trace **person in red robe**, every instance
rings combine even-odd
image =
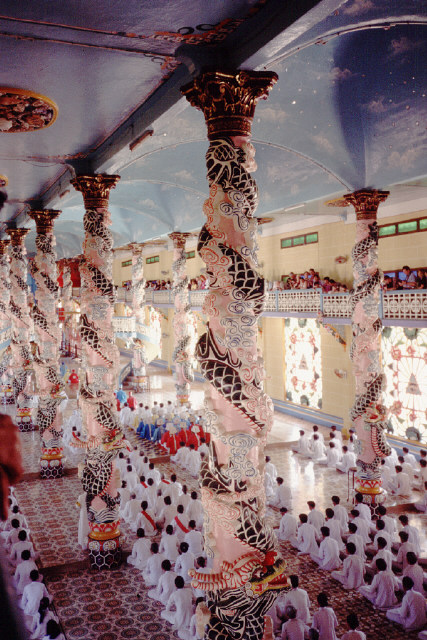
[[[72,369],[68,381],[71,384],[78,384],[79,382],[79,378],[77,374],[74,369]]]
[[[127,402],[127,403],[131,410],[135,410],[137,406],[136,398],[132,395],[132,391],[129,391]]]

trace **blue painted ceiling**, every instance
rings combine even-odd
[[[8,176],[8,203],[1,213],[0,223],[15,220],[19,226],[34,226],[26,216],[27,207],[42,206],[63,209],[56,227],[58,257],[77,255],[81,251],[83,206],[81,197],[67,184],[74,172],[101,171],[119,173],[122,178],[110,198],[116,246],[158,237],[176,230],[189,231],[203,224],[202,204],[207,192],[204,163],[206,129],[202,114],[181,99],[179,89],[201,65],[223,60],[244,68],[271,69],[280,76],[267,101],[258,103],[252,133],[257,152],[258,169],[255,175],[260,191],[259,215],[272,214],[285,220],[286,209],[305,203],[299,215],[323,212],[321,202],[362,187],[390,188],[393,196],[400,185],[415,184],[427,195],[426,111],[427,97],[427,3],[423,1],[329,0],[295,3],[278,0],[202,0],[136,1],[90,0],[53,3],[48,0],[3,1],[0,11],[0,46],[4,63],[0,70],[0,86],[29,89],[48,96],[59,106],[58,118],[50,128],[32,133],[0,133],[0,173]],[[131,151],[128,145],[146,131],[153,132]],[[27,249],[34,251],[34,232],[28,235]]]

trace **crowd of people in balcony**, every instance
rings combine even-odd
[[[271,291],[281,290],[318,289],[325,293],[348,293],[348,286],[344,283],[339,282],[328,276],[321,278],[319,273],[313,267],[308,270],[298,275],[291,271],[286,280],[272,281],[268,283],[268,290]]]
[[[393,277],[388,274],[384,274],[383,290],[388,291],[415,289],[427,289],[427,279],[426,270],[422,268],[416,269],[412,269],[406,265],[402,267],[403,276],[399,275]]]
[[[170,279],[166,280],[147,280],[145,287],[146,289],[152,291],[165,290],[169,290],[173,288],[173,285]],[[189,279],[188,286],[188,290],[204,290],[209,288],[209,283],[208,279],[205,275],[201,274],[195,278]]]

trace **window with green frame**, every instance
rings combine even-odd
[[[196,252],[195,254],[195,250],[190,251],[186,252],[186,259],[188,259],[195,258]]]
[[[289,238],[285,238],[281,239],[281,248],[287,248],[304,245],[305,244],[312,244],[318,242],[318,232],[311,232],[313,233],[304,234],[297,236]]]
[[[398,235],[404,235],[412,233],[427,231],[427,218],[416,218],[418,219],[409,220],[396,223],[392,224],[383,225],[379,226],[379,238],[388,237]]]
[[[153,256],[146,258],[146,264],[151,264],[159,262],[159,255],[155,256]]]
[[[130,258],[129,260],[123,261],[121,264],[122,268],[123,267],[131,266],[132,265],[132,261]]]

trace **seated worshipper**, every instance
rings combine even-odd
[[[344,532],[341,524],[338,520],[334,519],[334,510],[328,507],[325,512],[325,525],[329,528],[330,532],[330,536],[337,541],[340,552],[344,549],[344,543],[342,539],[342,536]]]
[[[90,531],[87,513],[86,496],[87,496],[86,492],[82,492],[78,497],[76,504],[77,508],[79,508],[78,540],[78,543],[83,550],[87,549],[88,543],[88,536]]]
[[[380,519],[375,522],[376,528],[376,533],[374,539],[373,544],[366,547],[366,551],[369,553],[376,553],[378,549],[378,539],[381,537],[386,540],[386,549],[391,551],[392,547],[392,539],[389,533],[385,532],[385,523]]]
[[[14,574],[14,579],[16,590],[18,595],[22,595],[24,589],[26,585],[33,581],[30,578],[30,574],[33,570],[37,570],[37,566],[34,561],[31,557],[31,552],[27,549],[21,552],[21,562],[18,564]]]
[[[18,535],[21,529],[20,520],[14,517],[11,521],[11,526],[10,530],[2,532],[1,534],[4,539],[4,545],[7,551],[9,552],[13,544],[14,544],[19,540]]]
[[[421,548],[419,532],[417,528],[409,524],[409,519],[406,514],[402,514],[397,518],[402,526],[402,531],[406,531],[408,534],[408,541],[414,545],[416,554],[419,556],[421,555]]]
[[[155,588],[148,590],[148,596],[153,599],[159,601],[164,605],[166,605],[171,595],[175,590],[175,579],[178,575],[173,571],[171,570],[172,566],[170,560],[166,559],[162,561],[161,567],[163,572]]]
[[[377,511],[378,517],[384,522],[385,526],[385,530],[392,538],[396,538],[397,532],[396,519],[392,516],[388,516],[386,507],[382,504],[377,506]]]
[[[284,484],[283,478],[279,476],[276,479],[276,485],[275,491],[273,497],[269,501],[270,506],[279,508],[283,507],[287,507],[289,510],[292,506],[292,497],[290,487]]]
[[[333,433],[336,439],[338,439],[342,444],[342,434],[340,430],[334,425],[332,425],[331,428],[331,433]]]
[[[424,490],[423,497],[418,501],[414,503],[414,506],[418,512],[426,513],[427,511],[427,481],[425,481],[424,486]]]
[[[398,456],[398,462],[400,467],[401,465],[403,473],[405,473],[409,476],[411,488],[414,484],[414,475],[416,468],[412,466],[409,462],[405,462],[405,458],[402,456]]]
[[[403,455],[405,462],[409,463],[412,469],[416,469],[417,463],[417,461],[414,455],[410,453],[408,448],[407,447],[403,447],[402,449]]]
[[[387,547],[387,542],[385,538],[381,536],[377,538],[377,545],[378,549],[371,562],[366,568],[367,573],[376,573],[376,560],[381,558],[385,561],[387,566],[387,570],[391,571],[393,562],[393,555],[391,551]]]
[[[160,542],[160,546],[159,550],[165,557],[168,560],[173,564],[174,564],[179,554],[178,549],[178,539],[171,524],[168,524],[165,529],[162,535]]]
[[[164,559],[165,559],[163,554],[159,553],[159,547],[157,542],[153,542],[150,549],[151,551],[151,555],[148,559],[146,563],[145,567],[142,572],[142,576],[145,582],[149,586],[153,586],[157,584],[162,574],[162,570],[161,566]]]
[[[398,535],[400,539],[401,543],[399,547],[397,555],[393,564],[393,568],[401,569],[402,571],[406,568],[407,564],[407,553],[410,551],[416,553],[416,549],[414,544],[409,542],[409,535],[407,531],[400,531]]]
[[[180,554],[175,563],[175,571],[178,575],[182,577],[186,583],[190,583],[191,579],[188,573],[189,569],[195,569],[195,555],[189,550],[189,546],[187,542],[182,542],[179,546],[179,554]]]
[[[314,526],[308,523],[308,518],[306,514],[299,514],[300,524],[298,530],[296,548],[298,548],[300,554],[318,554],[318,546],[316,540],[316,530]]]
[[[176,474],[172,474],[170,478],[170,483],[163,489],[162,494],[164,497],[169,496],[171,497],[173,504],[177,504],[180,496],[182,495],[182,487],[181,483],[177,481],[177,477]]]
[[[286,607],[291,606],[296,610],[296,618],[307,624],[311,624],[310,601],[307,591],[304,589],[299,587],[299,577],[296,575],[291,575],[289,578],[292,588],[288,591],[284,593],[283,598],[281,598],[280,611],[283,611]]]
[[[319,608],[314,614],[313,619],[312,627],[319,632],[319,640],[337,640],[335,630],[338,625],[338,622],[333,608],[328,605],[328,597],[326,593],[320,592],[317,597]]]
[[[12,545],[10,552],[9,559],[10,563],[15,566],[20,562],[21,554],[24,550],[28,550],[33,558],[36,556],[32,542],[28,538],[26,529],[21,529],[18,534],[18,541]]]
[[[173,629],[178,629],[181,631],[188,631],[192,615],[192,593],[191,589],[185,588],[185,584],[184,579],[180,576],[175,577],[175,585],[176,589],[172,592],[167,602],[166,607],[161,613],[161,616],[171,624],[173,625]]]
[[[176,454],[170,458],[172,462],[182,467],[186,467],[188,451],[183,440],[180,440],[179,447]]]
[[[297,443],[296,448],[293,448],[292,451],[301,455],[305,457],[310,457],[311,453],[311,440],[309,436],[303,430],[299,430],[300,437]]]
[[[341,462],[341,456],[339,451],[336,447],[334,442],[330,442],[326,450],[326,455],[322,458],[317,461],[320,464],[325,465],[331,468],[335,469],[337,464]]]
[[[47,634],[47,626],[50,620],[54,620],[57,624],[57,619],[53,613],[53,612],[48,609],[50,603],[48,598],[42,598],[40,602],[38,612],[34,617],[29,629],[31,632],[32,630],[31,639],[45,638]]]
[[[196,531],[196,524],[195,520],[190,520],[188,524],[189,531],[184,535],[184,540],[189,546],[189,551],[197,557],[203,554],[204,544],[203,537],[200,531]]]
[[[343,452],[341,462],[336,465],[336,470],[346,474],[352,468],[356,467],[356,454],[348,450],[348,447],[344,445],[342,450]]]
[[[49,595],[45,586],[42,582],[39,582],[39,574],[38,570],[32,570],[30,573],[30,578],[31,582],[24,587],[20,607],[23,609],[25,614],[29,616],[33,616],[37,614],[40,602],[43,597],[47,597],[50,601]]]
[[[387,465],[384,457],[381,461],[381,468],[380,466],[381,474],[381,480],[382,486],[386,492],[390,492],[395,484],[395,478],[396,474],[394,469]]]
[[[376,561],[377,571],[371,585],[367,586],[364,585],[359,588],[359,592],[373,604],[375,608],[386,609],[395,606],[397,603],[397,599],[395,593],[399,586],[397,578],[391,571],[387,570],[387,563],[381,558]]]
[[[322,443],[323,445],[324,443],[324,438],[323,434],[319,431],[319,427],[317,425],[313,425],[312,429],[313,433],[311,437],[313,441],[314,437],[314,435],[318,435],[318,437]]]
[[[131,493],[127,486],[127,485],[126,481],[122,481],[121,489],[120,487],[118,490],[119,495],[120,493],[120,507],[119,511],[121,516],[123,517],[123,514],[126,508],[127,504],[130,499]]]
[[[333,505],[334,515],[334,519],[338,520],[342,527],[342,531],[346,531],[348,524],[348,514],[346,509],[340,504],[340,500],[339,496],[333,495],[331,499]]]
[[[196,560],[196,570],[198,574],[202,573],[203,574],[210,574],[211,570],[206,566],[206,560],[204,556],[199,556]],[[204,601],[205,592],[201,589],[196,588],[192,586],[193,595],[196,599],[202,596]]]
[[[199,448],[198,450],[200,454],[204,453],[206,457],[209,453],[209,448],[207,444],[206,443],[206,439],[205,437],[201,437],[200,439],[200,443]]]
[[[168,494],[163,500],[163,505],[158,513],[157,520],[157,524],[159,528],[163,528],[172,521],[176,514],[177,514],[176,507],[172,502],[171,498]]]
[[[289,513],[287,507],[282,507],[280,511],[282,515],[280,522],[278,533],[278,539],[282,541],[289,541],[295,546],[297,535],[298,524],[297,520],[295,516]]]
[[[192,491],[190,497],[191,499],[186,509],[186,515],[190,521],[192,519],[196,521],[196,526],[199,530],[203,526],[204,512],[202,502],[198,499],[198,495],[196,491]]]
[[[350,630],[341,637],[341,640],[366,640],[366,636],[363,632],[358,630],[359,624],[358,616],[354,613],[350,613],[347,617],[347,623]]]
[[[385,458],[385,462],[387,466],[389,466],[393,469],[395,469],[395,467],[398,463],[398,455],[396,450],[394,447],[390,447],[391,451],[390,455]]]
[[[407,565],[403,571],[402,578],[406,576],[410,577],[414,584],[414,590],[417,591],[423,595],[426,595],[426,591],[424,588],[424,582],[427,578],[426,574],[423,571],[422,567],[418,563],[416,554],[413,552],[407,552]],[[401,589],[404,588],[400,582]]]
[[[419,460],[419,469],[417,474],[417,469],[416,471],[417,481],[414,485],[421,491],[425,490],[424,489],[424,484],[426,480],[427,482],[427,460],[423,458]]]
[[[285,614],[287,618],[287,621],[283,623],[281,630],[280,637],[279,635],[280,640],[304,640],[305,638],[309,638],[309,627],[301,620],[296,618],[296,609],[290,605],[285,608]]]
[[[131,530],[136,530],[140,528],[144,529],[145,535],[151,537],[157,534],[157,529],[155,519],[155,515],[153,510],[148,508],[148,504],[146,500],[143,500],[140,505],[141,511],[133,522],[133,527],[136,528]]]
[[[201,456],[199,452],[195,448],[195,444],[189,444],[189,450],[187,456],[187,464],[186,466],[188,473],[194,477],[198,477],[200,469],[201,463]]]
[[[329,435],[330,440],[328,441],[334,443],[335,447],[339,453],[340,457],[342,456],[342,440],[339,439],[333,431]]]
[[[365,547],[363,537],[359,534],[357,525],[353,522],[349,522],[348,528],[349,530],[349,534],[347,538],[347,543],[351,542],[355,545],[356,549],[356,555],[360,556],[364,563],[366,560]]]
[[[325,519],[323,515],[320,510],[316,509],[316,505],[314,501],[308,501],[307,504],[309,508],[308,523],[313,525],[316,529],[316,533],[320,538],[320,528],[325,524]]]
[[[186,514],[184,514],[184,507],[181,503],[177,507],[177,514],[174,519],[170,524],[173,526],[174,534],[176,534],[179,543],[183,542],[186,534],[189,530],[188,526],[189,520]]]
[[[320,440],[319,434],[315,433],[312,440],[311,445],[311,451],[309,457],[314,461],[312,462],[317,462],[325,457],[326,451],[324,444],[322,440]]]
[[[160,417],[156,420],[154,432],[153,433],[151,439],[152,442],[160,442],[162,437],[165,432],[166,428],[166,422],[164,417]]]
[[[63,633],[61,633],[61,629],[57,621],[52,619],[47,622],[46,627],[46,634],[42,640],[65,640],[65,637]]]
[[[158,492],[158,488],[154,481],[152,477],[143,484],[146,484],[146,487],[143,487],[140,493],[142,499],[147,501],[149,508],[155,512],[157,508]]]
[[[406,576],[402,579],[402,583],[405,593],[400,607],[387,611],[386,615],[388,619],[398,624],[402,625],[405,631],[421,630],[427,623],[426,610],[426,604],[424,596],[413,589],[414,585],[413,581],[410,577]]]
[[[375,529],[375,523],[372,522],[371,515],[371,511],[368,505],[363,502],[363,495],[359,492],[355,494],[355,508],[359,511],[359,515],[370,523],[371,529]]]
[[[318,564],[320,568],[327,571],[331,571],[339,568],[342,564],[339,552],[339,547],[337,541],[330,537],[330,532],[329,527],[325,526],[321,528],[321,533],[323,538],[320,544],[317,554],[311,554],[311,559]]]
[[[136,497],[136,493],[132,493],[129,501],[128,502],[123,515],[124,520],[129,523],[133,528],[138,516],[141,510],[141,500]],[[137,529],[132,529],[135,531]]]
[[[127,559],[127,563],[132,565],[136,567],[137,569],[142,570],[144,569],[148,560],[150,556],[151,546],[151,542],[145,537],[145,533],[143,528],[138,528],[136,534],[137,532],[137,539],[133,545],[131,555]]]
[[[411,492],[411,485],[409,476],[405,473],[400,465],[396,465],[395,468],[396,472],[396,476],[391,491],[392,495],[403,496],[410,496]]]
[[[369,534],[370,532],[370,524],[365,519],[361,517],[358,509],[352,509],[350,513],[351,522],[353,522],[357,527],[357,532],[363,539],[364,544],[368,544],[372,541]]]
[[[278,474],[276,466],[271,462],[271,458],[267,455],[265,458],[265,463],[264,470],[265,474],[267,474],[271,476],[273,480],[276,480]]]
[[[125,480],[130,491],[133,492],[140,482],[140,479],[138,475],[134,469],[132,465],[128,464],[126,468],[126,471],[124,475],[124,480]]]
[[[342,570],[338,571],[332,571],[331,576],[342,584],[345,589],[356,589],[364,584],[364,563],[361,557],[356,554],[356,548],[353,542],[348,542],[346,545],[347,556],[344,560]]]

